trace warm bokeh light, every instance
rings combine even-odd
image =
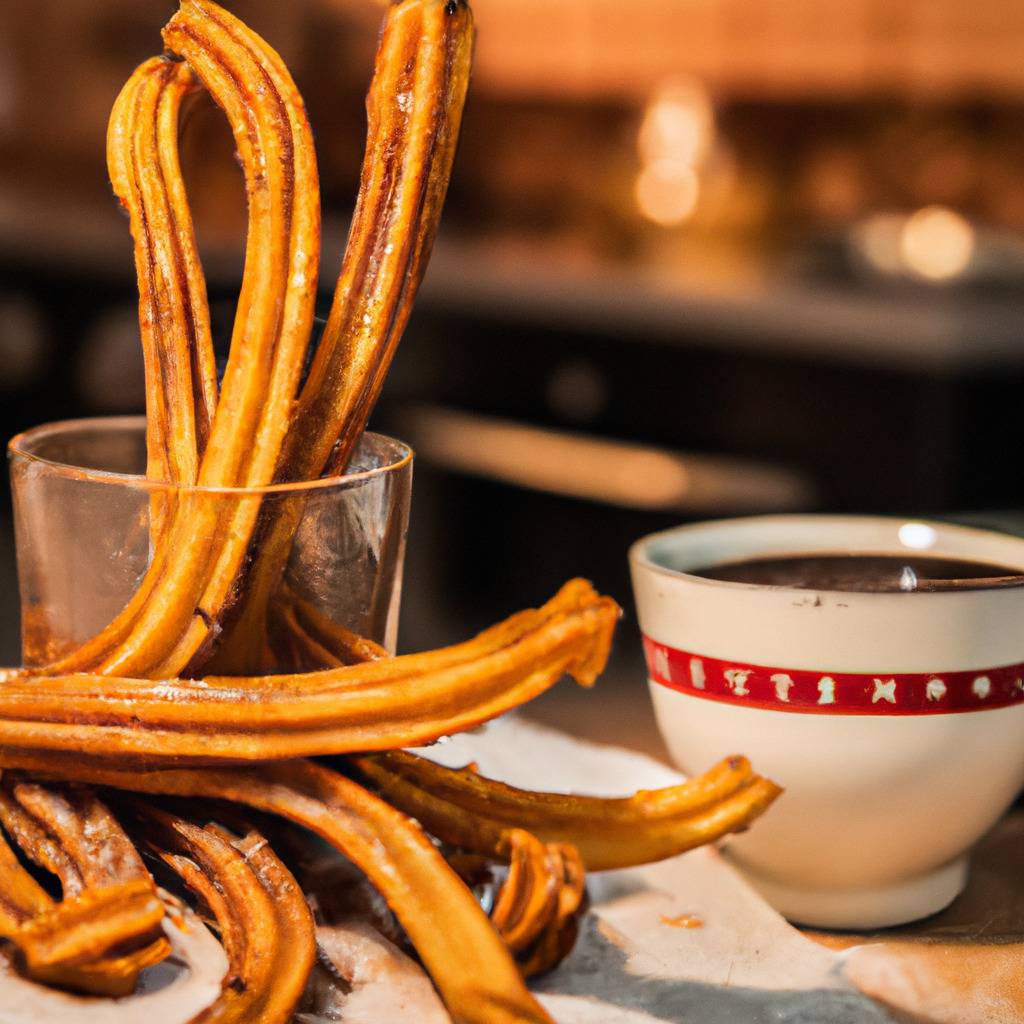
[[[656,91],[647,108],[640,131],[638,143],[641,158],[645,164],[666,159],[697,165],[707,154],[714,134],[714,114],[708,91],[697,79],[672,79]]]
[[[692,513],[714,509],[788,509],[804,507],[815,498],[805,478],[784,468],[743,459],[679,453],[648,445],[603,439],[582,433],[559,431],[440,408],[420,408],[405,413],[401,427],[421,456],[446,469],[551,494],[594,501],[610,507]]]
[[[888,275],[897,275],[905,271],[901,251],[901,237],[906,218],[897,214],[877,214],[868,218],[854,230],[853,236],[863,258],[876,270]]]
[[[695,210],[700,196],[700,170],[711,151],[715,132],[713,107],[707,89],[697,79],[673,78],[657,89],[648,104],[639,133],[638,146],[642,166],[634,187],[637,206],[645,218],[663,227],[677,226],[688,220]]]
[[[901,233],[900,246],[902,257],[908,269],[919,276],[932,280],[945,280],[958,276],[966,270],[972,259],[975,247],[975,232],[969,221],[961,215],[947,207],[931,206],[917,211],[906,220]]]
[[[862,257],[877,271],[890,276],[904,275],[937,282],[950,280],[963,274],[971,264],[976,246],[976,231],[964,216],[945,206],[927,206],[909,215],[882,213],[867,218],[854,232],[854,239]]]
[[[697,174],[689,165],[669,160],[659,160],[645,167],[638,176],[635,187],[635,196],[637,204],[644,217],[664,227],[676,226],[685,222],[695,210],[700,192]]]

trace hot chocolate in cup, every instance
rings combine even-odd
[[[696,773],[733,752],[749,756],[756,770],[785,787],[785,793],[749,833],[728,841],[727,854],[776,908],[795,922],[829,928],[873,928],[903,923],[939,911],[956,897],[966,882],[969,850],[1002,815],[1024,784],[1024,587],[983,582],[1024,572],[1024,538],[945,524],[873,517],[769,516],[692,525],[643,538],[629,552],[654,708],[672,758],[687,772]],[[851,554],[905,560],[928,573],[932,559],[981,564],[977,586],[859,588],[826,575],[777,583],[712,578],[717,565]]]

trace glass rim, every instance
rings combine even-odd
[[[414,456],[412,447],[400,440],[381,433],[366,431],[362,436],[383,441],[391,450],[392,460],[376,468],[311,480],[283,482],[257,487],[183,485],[150,479],[143,475],[77,466],[40,455],[29,447],[35,442],[60,433],[72,434],[86,430],[107,429],[112,431],[141,432],[145,429],[146,417],[139,415],[90,417],[50,422],[22,431],[10,439],[7,446],[8,460],[19,459],[43,465],[56,475],[76,480],[131,487],[143,490],[181,494],[249,495],[253,496],[309,492],[333,488],[347,488],[402,470],[412,463]]]

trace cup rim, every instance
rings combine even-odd
[[[169,482],[153,480],[141,475],[77,466],[42,456],[30,449],[32,443],[61,432],[72,433],[86,429],[107,429],[128,432],[145,430],[146,418],[140,415],[122,416],[89,417],[49,422],[23,431],[10,438],[7,446],[8,460],[18,459],[46,466],[53,474],[69,479],[120,486],[155,492],[173,492],[177,494],[238,495],[272,495],[319,491],[334,488],[347,488],[406,469],[414,459],[414,450],[403,441],[381,433],[366,431],[364,436],[382,441],[392,450],[393,460],[373,469],[303,481],[277,483],[256,487],[181,485]]]
[[[777,523],[849,525],[918,525],[964,538],[991,539],[1018,545],[1021,549],[1022,572],[1024,572],[1024,538],[994,530],[924,518],[900,516],[814,513],[783,514],[777,514],[716,519],[682,525],[646,535],[635,541],[629,548],[628,559],[633,568],[658,575],[677,583],[736,591],[752,591],[778,595],[807,595],[807,589],[778,584],[753,583],[713,579],[661,564],[649,556],[650,547],[657,542],[678,536],[704,532],[709,528],[730,524],[752,527]],[[934,590],[859,592],[853,593],[824,587],[814,587],[814,591],[824,594],[843,594],[861,599],[891,599],[895,596],[903,600],[912,597],[919,599],[948,600],[974,593],[1020,593],[1023,585],[1000,587],[980,587],[946,591]]]

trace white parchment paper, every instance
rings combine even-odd
[[[843,978],[843,956],[808,940],[771,909],[714,850],[706,848],[648,867],[593,876],[589,885],[594,908],[586,920],[576,949],[561,967],[534,986],[559,1024],[864,1024],[888,1024],[895,1019]],[[676,783],[682,777],[655,760],[622,749],[585,743],[513,717],[420,752],[451,767],[476,760],[483,774],[526,788],[615,796]],[[662,921],[685,914],[699,915],[705,926],[679,929]]]

